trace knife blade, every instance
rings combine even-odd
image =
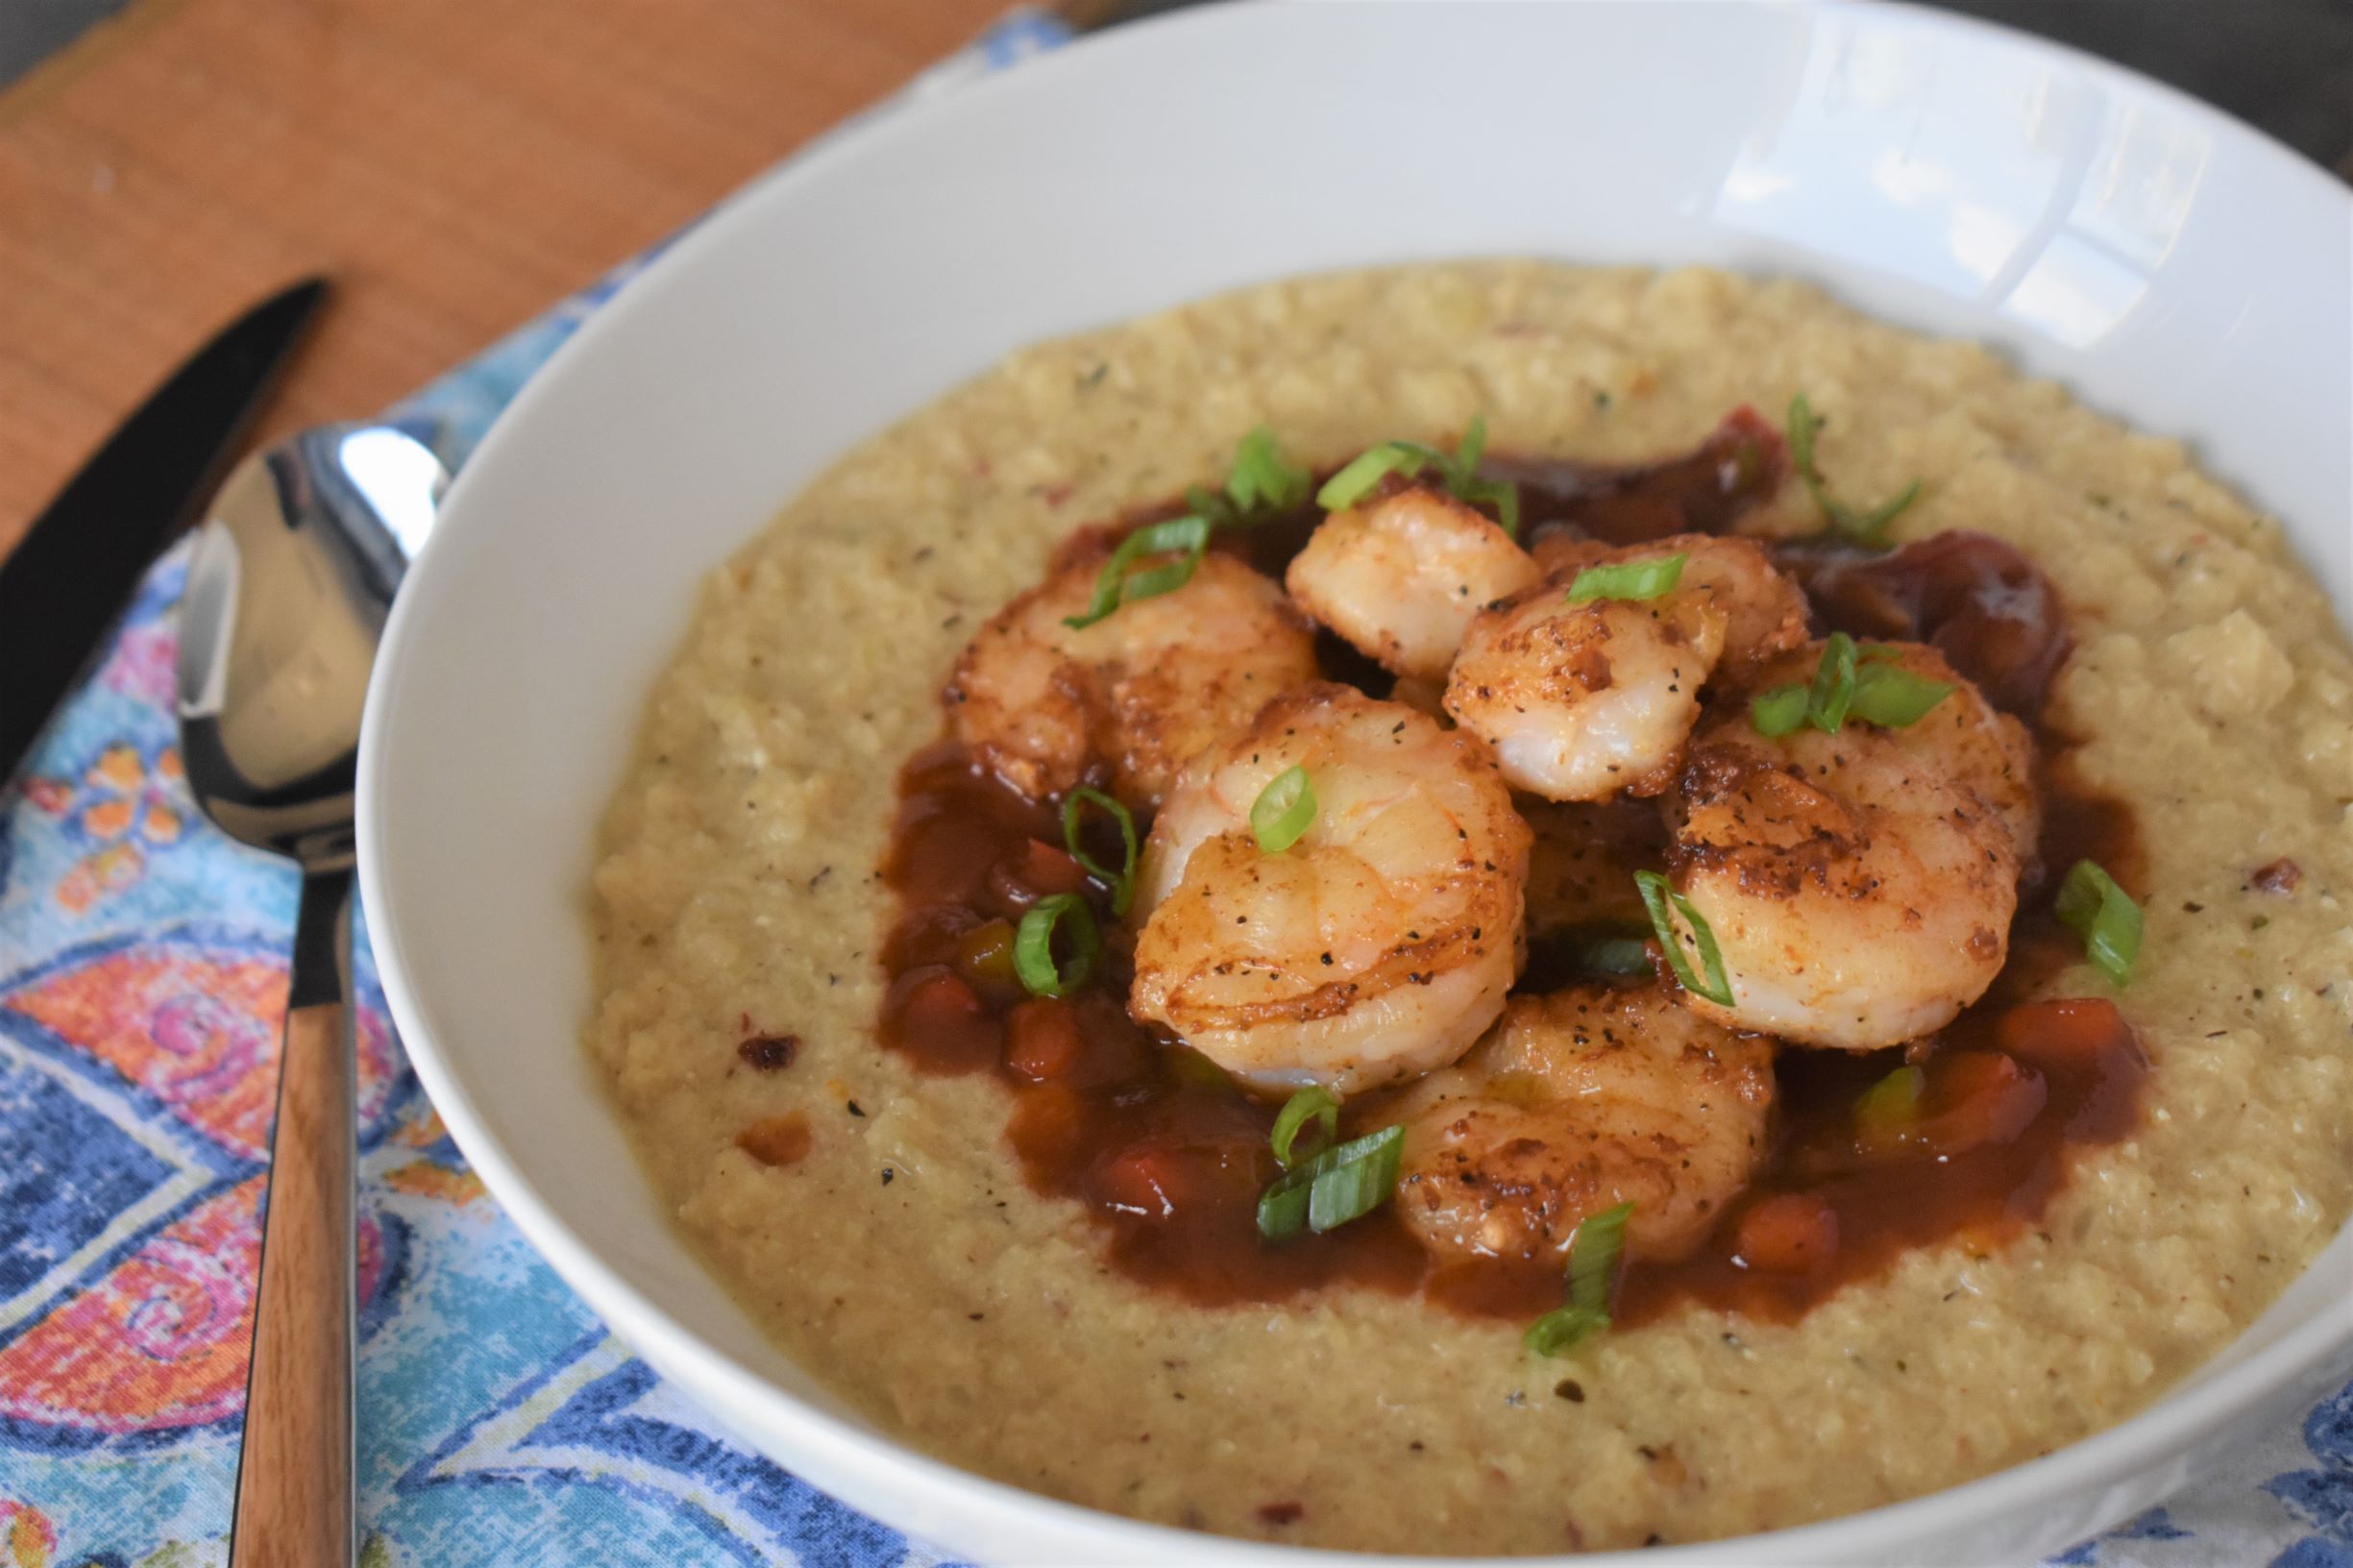
[[[326,279],[311,277],[257,305],[202,347],[125,420],[37,517],[14,551],[0,561],[0,785],[12,775],[55,709],[101,648],[146,571],[213,490],[329,290]]]

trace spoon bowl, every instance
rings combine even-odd
[[[449,478],[429,449],[406,432],[390,427],[337,425],[305,430],[233,470],[199,528],[182,607],[178,673],[179,710],[188,779],[204,810],[230,835],[318,870],[350,862],[355,766],[360,719],[374,651],[408,555],[396,525],[436,505]]]

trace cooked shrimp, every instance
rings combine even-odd
[[[1371,699],[1345,686],[1316,684],[1292,691],[1189,764],[1156,819],[1140,866],[1138,912],[1149,917],[1137,942],[1130,1011],[1140,1020],[1163,1023],[1239,1078],[1270,1089],[1318,1084],[1344,1096],[1428,1070],[1458,1058],[1498,1014],[1518,968],[1530,837],[1490,760],[1477,743],[1403,705]],[[1314,817],[1298,842],[1278,853],[1262,849],[1248,825],[1251,808],[1267,783],[1295,766],[1305,770],[1317,800]]]
[[[1472,621],[1450,674],[1446,705],[1458,722],[1493,745],[1507,779],[1517,787],[1557,800],[1601,800],[1622,793],[1654,796],[1671,784],[1700,710],[1701,690],[1722,663],[1731,670],[1793,646],[1804,638],[1807,613],[1802,595],[1752,541],[1694,534],[1618,549],[1594,544],[1552,550],[1559,564],[1542,582],[1482,613]],[[1652,599],[1569,601],[1567,592],[1581,570],[1679,555],[1687,557],[1677,588]]]
[[[1670,987],[1648,982],[1637,986],[1581,985],[1545,995],[1514,997],[1498,1025],[1461,1061],[1405,1090],[1394,1110],[1407,1128],[1396,1207],[1426,1245],[1438,1254],[1530,1259],[1562,1254],[1582,1218],[1624,1202],[1634,1204],[1625,1238],[1629,1254],[1672,1261],[1696,1248],[1741,1191],[1762,1157],[1775,1091],[1771,1042],[1727,1030],[1677,1007]]]
[[[1075,630],[1063,622],[1087,610],[1102,556],[1073,563],[1015,600],[981,629],[962,654],[946,689],[955,732],[985,765],[1032,799],[1060,795],[1080,782],[1091,757],[1109,761],[1114,793],[1133,804],[1157,805],[1184,763],[1219,735],[1240,725],[1276,695],[1317,675],[1311,629],[1272,580],[1226,554],[1204,556],[1189,583],[1167,594],[1130,601],[1094,625]]]
[[[2037,825],[2030,742],[2019,722],[1998,712],[1931,648],[1900,644],[1900,667],[1955,690],[1910,727],[1885,728],[1850,716],[1835,734],[1805,727],[1776,740],[1757,733],[1745,707],[1711,722],[1697,738],[1669,807],[1672,878],[1713,933],[1734,1001],[1728,1008],[1686,993],[1685,1004],[1714,1020],[1810,1044],[1864,1051],[1912,1040],[1941,1027],[1984,992],[2003,966],[2022,864],[2032,851]],[[1812,680],[1821,644],[1776,660],[1758,673],[1758,685]]]
[[[1327,517],[1289,566],[1284,581],[1294,600],[1306,612],[1397,675],[1442,680],[1471,618],[1485,605],[1530,586],[1541,576],[1533,561],[1497,524],[1445,492],[1417,485]]]

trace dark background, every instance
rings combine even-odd
[[[2353,179],[2353,0],[1941,0],[1942,8],[1967,12],[2074,44],[2180,86],[2248,121],[2346,178]],[[10,82],[101,19],[125,8],[126,0],[0,0],[0,86]],[[1180,8],[1202,0],[1128,0],[1113,9],[1122,18]],[[545,0],[560,26],[561,0]]]
[[[2186,89],[2249,122],[2345,178],[2353,180],[2353,0],[1930,0],[1932,8],[1967,13],[2073,44]],[[1180,9],[1204,0],[1129,0],[1115,11],[1123,18]]]
[[[2353,0],[1965,0],[1943,7],[2050,37],[2126,64],[2214,103],[2347,178],[2353,179]]]

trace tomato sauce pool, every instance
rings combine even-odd
[[[1751,1188],[1693,1257],[1669,1264],[1638,1260],[1624,1272],[1615,1316],[1636,1324],[1688,1300],[1763,1319],[1790,1320],[1850,1282],[1881,1274],[1907,1249],[1948,1241],[1990,1252],[2038,1224],[2078,1147],[2119,1140],[2136,1125],[2146,1065],[2131,1028],[2105,997],[2041,999],[2035,993],[2082,948],[2050,910],[2059,877],[2078,859],[2095,859],[2130,889],[2142,875],[2135,825],[2123,806],[2078,787],[2067,763],[2068,740],[2041,723],[2042,692],[2068,647],[2055,593],[2022,555],[1982,535],[1945,534],[1886,553],[1809,544],[1787,548],[1782,562],[1805,583],[1822,629],[1932,641],[1995,700],[2033,725],[2044,769],[2044,825],[1999,980],[1923,1050],[1780,1052],[1773,1146]],[[1065,849],[1059,811],[1021,798],[944,740],[908,762],[884,872],[900,911],[886,946],[881,1040],[926,1073],[993,1073],[1011,1091],[1006,1137],[1034,1190],[1085,1203],[1117,1270],[1196,1305],[1271,1301],[1330,1285],[1414,1292],[1464,1313],[1532,1320],[1561,1301],[1561,1261],[1435,1263],[1386,1206],[1333,1232],[1266,1241],[1255,1227],[1258,1197],[1279,1173],[1268,1143],[1277,1106],[1245,1093],[1205,1058],[1126,1016],[1133,938],[1110,913],[1108,888]],[[1615,542],[1727,528],[1783,481],[1788,464],[1777,434],[1743,408],[1689,455],[1635,469],[1493,457],[1485,471],[1519,484],[1526,530],[1566,527]],[[1013,927],[1037,899],[1071,892],[1091,899],[1105,944],[1092,975],[1063,997],[1028,997],[1013,971]],[[1278,576],[1316,515],[1305,509],[1219,541]],[[1386,676],[1330,637],[1321,644],[1327,674],[1385,694]],[[1100,866],[1119,861],[1115,828],[1095,820],[1082,847]],[[1380,1095],[1349,1106],[1342,1136],[1385,1125]],[[1876,1113],[1892,1076],[1905,1114]],[[1125,527],[1177,513],[1181,505],[1136,513]]]

